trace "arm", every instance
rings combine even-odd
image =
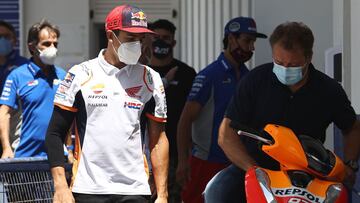
[[[250,168],[257,164],[256,163],[252,158],[251,158],[247,152],[246,148],[242,142],[238,134],[229,125],[231,121],[230,119],[225,117],[222,122],[220,126],[219,131],[218,143],[232,163],[233,163],[238,167],[246,171]]]
[[[356,120],[350,130],[344,131],[343,130],[344,140],[344,159],[345,161],[352,160],[356,160],[356,162],[359,158],[360,152],[360,144],[359,146],[360,140],[360,121]],[[348,166],[347,165],[345,169],[346,175],[344,182],[348,187],[353,188],[351,187],[355,184],[356,178],[356,173]]]
[[[167,179],[169,160],[169,144],[165,132],[165,124],[163,123],[157,122],[151,119],[149,119],[148,127],[149,141],[150,153],[153,172],[155,182],[156,186],[158,202],[160,199],[167,200],[168,195],[167,186]]]
[[[11,148],[10,140],[9,138],[10,120],[11,114],[10,116],[11,107],[10,107],[6,105],[1,105],[0,108],[0,139],[3,151],[1,157],[1,159],[8,158],[13,158],[14,156],[14,154]]]
[[[53,114],[51,119],[49,125],[46,136],[45,143],[51,168],[51,171],[54,181],[55,192],[54,197],[54,202],[75,202],[71,192],[67,184],[65,176],[64,163],[64,159],[63,146],[68,130],[70,127],[75,115],[75,113],[69,111],[63,110],[55,106]]]
[[[199,114],[202,108],[201,104],[197,102],[193,101],[186,102],[179,121],[177,129],[177,138],[178,160],[178,165],[176,175],[177,181],[180,185],[184,185],[190,178],[190,170],[189,159],[191,154],[192,144],[192,124]]]

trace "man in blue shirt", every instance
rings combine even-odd
[[[17,109],[20,104],[22,108],[23,121],[19,146],[15,150],[15,157],[25,157],[46,156],[44,142],[47,128],[53,109],[53,102],[55,93],[60,82],[65,76],[65,71],[58,67],[54,66],[54,62],[57,52],[58,39],[60,35],[58,28],[46,21],[42,21],[33,25],[30,29],[28,35],[28,48],[32,56],[31,61],[11,71],[4,83],[4,87],[0,99],[0,135],[3,152],[1,158],[10,158],[14,157],[14,153],[11,148],[9,138],[10,113],[13,109]]]
[[[194,80],[193,85],[182,113],[178,126],[177,138],[178,150],[178,158],[177,179],[179,184],[183,186],[182,200],[186,203],[193,202],[203,202],[202,194],[208,181],[219,171],[224,168],[230,163],[223,152],[217,144],[218,134],[218,130],[226,108],[231,98],[235,91],[236,84],[248,71],[244,63],[251,59],[254,49],[254,44],[257,38],[266,38],[265,34],[257,33],[255,21],[251,18],[245,17],[238,17],[231,20],[226,24],[224,32],[224,52],[219,55],[218,59],[201,71]]]
[[[29,60],[19,55],[17,51],[14,49],[16,45],[17,41],[15,28],[9,23],[4,21],[0,20],[0,96],[2,91],[5,80],[10,71],[19,66],[28,62]],[[19,128],[21,122],[20,111],[15,111],[11,113],[11,117],[10,136],[11,141],[16,139],[19,135],[20,127]],[[2,148],[0,144],[0,155],[2,152]]]

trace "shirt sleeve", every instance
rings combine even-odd
[[[338,84],[337,91],[336,91],[338,94],[334,96],[335,100],[335,106],[332,108],[336,111],[334,111],[334,119],[333,119],[336,126],[342,130],[347,130],[351,128],[354,123],[356,119],[356,114],[343,88]]]
[[[152,79],[153,84],[154,82],[154,88],[152,91],[152,97],[146,104],[144,108],[145,114],[147,117],[158,122],[166,122],[167,114],[167,107],[166,100],[165,91],[160,75],[154,71],[151,71]]]
[[[206,72],[200,72],[194,79],[192,86],[187,99],[189,101],[195,101],[199,103],[203,106],[205,105],[208,100],[209,99],[212,87],[212,83],[210,75],[205,73]]]
[[[11,72],[7,77],[5,82],[3,88],[0,99],[0,104],[3,104],[11,107],[12,108],[16,109],[18,108],[17,93],[18,86],[15,72]]]
[[[90,71],[86,70],[86,67],[81,65],[77,65],[73,67],[72,67],[67,73],[64,79],[59,86],[55,95],[54,104],[64,110],[75,112],[77,111],[77,109],[75,105],[75,101],[76,95],[80,89],[82,84],[83,84],[87,81],[90,80],[92,75]]]

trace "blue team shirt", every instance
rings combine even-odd
[[[1,65],[0,66],[0,94],[1,94],[5,80],[8,74],[15,68],[24,64],[28,63],[30,61],[26,58],[21,56],[15,51],[12,52],[12,53],[7,56],[7,60],[5,64]]]
[[[65,76],[65,71],[58,67],[52,67],[53,70],[47,78],[38,66],[31,61],[30,62],[19,67],[10,72],[5,82],[2,94],[0,98],[0,103],[16,109],[18,108],[18,102],[21,102],[23,120],[19,145],[15,151],[15,157],[27,157],[46,156],[44,141],[47,129],[52,113],[54,96],[59,84]]]
[[[224,53],[221,53],[217,60],[198,73],[194,80],[193,85],[188,97],[188,101],[196,101],[202,105],[202,109],[196,120],[193,122],[192,129],[193,150],[192,151],[193,156],[201,159],[219,163],[228,163],[228,160],[222,150],[217,143],[219,127],[224,115],[229,102],[235,92],[237,82],[236,73],[234,69],[224,56]],[[243,63],[240,68],[240,78],[247,74],[249,71]]]

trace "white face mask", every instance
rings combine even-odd
[[[117,50],[117,54],[120,61],[126,64],[131,65],[137,64],[139,59],[141,55],[141,45],[140,41],[129,42],[121,43],[114,33],[117,40],[120,44],[119,48]]]
[[[56,58],[57,54],[57,48],[56,48],[52,46],[53,47],[49,47],[43,50],[44,51],[38,50],[40,54],[39,53],[39,57],[42,62],[43,63],[47,65],[54,65],[54,62]]]

